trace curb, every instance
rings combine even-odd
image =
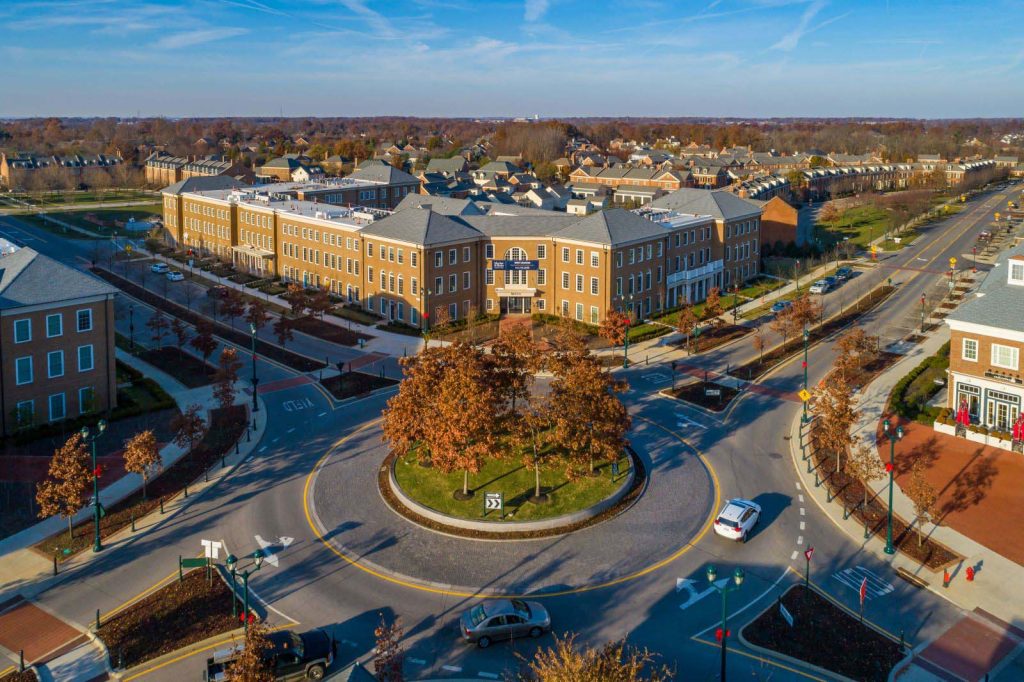
[[[146,661],[131,668],[120,670],[112,670],[110,674],[113,679],[120,680],[130,679],[144,674],[152,668],[163,665],[179,658],[204,651],[219,645],[229,643],[244,632],[244,628],[238,628],[230,631],[216,635],[168,653]]]
[[[453,528],[488,533],[498,532],[502,533],[517,532],[556,531],[564,527],[590,520],[615,506],[632,488],[635,479],[636,465],[631,463],[630,469],[619,488],[608,497],[586,509],[543,520],[533,521],[476,521],[454,517],[438,512],[409,498],[398,483],[395,474],[395,468],[400,458],[396,457],[389,467],[388,478],[389,490],[401,504],[416,514],[434,522]],[[423,526],[402,515],[405,519],[426,530],[437,531]]]

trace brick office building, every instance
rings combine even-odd
[[[703,298],[711,287],[725,287],[755,274],[760,206],[727,193],[733,201],[716,197],[708,211],[649,207],[633,212],[615,209],[586,217],[500,206],[481,207],[472,201],[404,194],[395,211],[364,205],[344,206],[307,199],[321,185],[295,186],[283,184],[250,188],[190,188],[181,184],[165,189],[165,224],[173,241],[201,252],[218,254],[252,273],[325,288],[383,316],[415,326],[425,326],[424,311],[460,320],[474,310],[508,314],[547,312],[597,325],[612,308],[632,311],[635,317]],[[344,191],[369,192],[367,180],[353,180],[359,184]],[[398,196],[389,184],[388,201]]]
[[[994,431],[1009,432],[1020,413],[1024,392],[1024,369],[1020,364],[1024,349],[1024,316],[1020,313],[1024,305],[1024,247],[1018,246],[1002,255],[983,282],[975,298],[968,300],[945,319],[950,329],[949,406],[955,410],[962,404],[966,404],[972,423],[982,425]]]
[[[0,430],[8,434],[22,427],[69,418],[92,412],[101,413],[116,406],[116,378],[114,352],[114,296],[117,290],[96,277],[69,267],[26,247],[0,255]]]

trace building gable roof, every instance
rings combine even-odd
[[[68,302],[94,296],[115,294],[118,290],[101,279],[83,271],[70,267],[26,247],[0,257],[0,309],[9,309],[27,306]]]
[[[175,183],[163,189],[161,193],[179,195],[190,192],[195,192],[232,189],[247,187],[247,183],[225,175],[216,175],[212,176],[195,176]]]
[[[406,172],[386,164],[373,164],[369,165],[362,165],[347,177],[354,179],[386,184],[411,183],[417,183],[418,181],[415,177]]]
[[[361,231],[366,235],[396,240],[427,246],[476,238],[481,234],[465,223],[431,210],[426,203],[418,207],[414,207],[399,211],[383,219],[375,221]]]
[[[756,204],[727,190],[710,190],[691,188],[683,188],[653,201],[651,205],[656,208],[672,209],[688,213],[703,215],[711,215],[717,219],[728,220],[760,214],[761,210]]]
[[[612,208],[592,215],[578,221],[557,233],[556,237],[611,245],[621,243],[664,236],[665,230],[653,222],[621,208]]]

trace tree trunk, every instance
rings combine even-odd
[[[468,496],[468,487],[469,473],[468,469],[464,470],[463,494]]]
[[[535,471],[535,498],[540,498],[541,494],[540,472],[539,465],[539,461],[536,456],[536,448],[535,451],[534,467]]]
[[[143,476],[143,501],[147,500],[147,477],[144,473]]]
[[[73,541],[73,535],[72,520],[73,516],[68,516],[68,521],[69,539]]]

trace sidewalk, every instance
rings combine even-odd
[[[73,571],[91,561],[94,556],[92,552],[84,551],[60,565],[60,574],[53,576],[53,562],[30,548],[42,539],[66,529],[67,520],[59,517],[52,517],[0,541],[0,603],[20,595],[27,598],[44,591]],[[207,410],[216,407],[211,385],[189,390],[170,376],[117,348],[117,359],[138,369],[154,380],[175,399],[181,408],[197,403]],[[267,411],[261,408],[255,415],[256,427],[250,440],[244,437],[239,441],[239,452],[225,457],[227,467],[210,469],[209,483],[201,480],[189,485],[189,497],[194,498],[228,474],[256,448],[267,425]],[[189,502],[182,495],[165,501],[163,515],[158,511],[135,521],[136,532],[126,528],[104,540],[105,552],[127,543],[140,534],[170,518]],[[138,474],[127,474],[99,491],[102,504],[109,507],[141,488],[142,480]],[[164,465],[168,466],[182,457],[186,451],[171,442],[161,450]],[[236,404],[245,404],[251,399],[246,392],[247,382],[240,381],[237,386]],[[92,517],[91,505],[74,516],[74,523],[79,523]]]
[[[942,587],[943,575],[929,570],[898,552],[891,556],[883,552],[884,541],[876,536],[864,541],[862,524],[854,517],[844,520],[842,506],[828,502],[825,485],[816,486],[813,474],[809,474],[800,452],[801,426],[798,414],[791,427],[790,447],[794,465],[805,491],[822,509],[833,523],[880,560],[926,581],[928,589],[967,611],[981,609],[1008,623],[1018,622],[1024,610],[1024,591],[1006,587],[1024,583],[1024,568],[947,526],[931,527],[931,537],[963,556],[961,564],[950,569],[952,579],[948,588]],[[946,342],[946,334],[934,332],[905,357],[884,372],[866,387],[858,402],[861,415],[852,432],[874,445],[877,425],[892,387],[906,374]],[[912,519],[914,515],[912,503],[897,486],[894,490],[893,512],[904,519]],[[984,566],[978,571],[974,582],[966,582],[963,571],[969,566]],[[874,493],[887,492],[887,479],[871,483]]]

